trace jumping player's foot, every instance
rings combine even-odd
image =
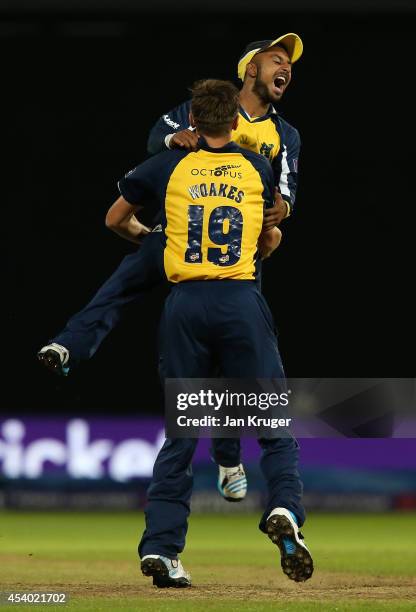
[[[69,371],[67,364],[69,360],[69,351],[63,346],[56,343],[52,343],[41,348],[37,355],[38,358],[44,367],[55,374],[62,376],[67,376]]]
[[[162,588],[174,587],[175,588],[186,588],[191,586],[191,577],[189,573],[185,571],[179,559],[172,560],[164,556],[156,555],[146,555],[141,560],[141,570],[144,575],[153,577],[153,585]]]
[[[222,497],[229,502],[237,502],[241,501],[245,498],[247,491],[247,480],[243,466],[241,463],[239,466],[233,467],[224,467],[219,464],[218,490]]]
[[[312,576],[313,570],[313,561],[310,552],[303,541],[303,537],[298,528],[295,515],[285,508],[275,508],[268,517],[266,524],[266,529],[268,537],[279,547],[281,555],[281,564],[283,572],[292,580],[299,582],[306,581]]]

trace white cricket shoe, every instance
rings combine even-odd
[[[69,351],[63,346],[56,343],[52,343],[41,348],[37,354],[39,360],[49,371],[62,376],[68,375],[69,369],[68,365],[69,357]]]
[[[279,548],[281,555],[281,564],[283,572],[292,580],[299,582],[305,581],[311,577],[314,569],[311,555],[303,540],[303,536],[300,532],[297,524],[295,515],[285,508],[274,508],[267,519],[266,526],[267,535]]]
[[[179,588],[186,588],[191,586],[191,577],[189,573],[185,571],[180,560],[178,559],[170,559],[164,556],[158,555],[145,555],[141,560],[141,570],[144,575],[153,577],[153,585],[162,588],[174,587]]]
[[[217,487],[220,494],[229,502],[237,502],[241,501],[245,498],[247,491],[247,480],[243,466],[241,463],[239,466],[233,467],[224,467],[219,464],[219,474]]]

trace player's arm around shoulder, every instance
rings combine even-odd
[[[189,121],[190,101],[186,101],[160,117],[149,133],[147,148],[148,152],[152,155],[170,149],[182,149],[195,152],[198,148],[198,138]]]

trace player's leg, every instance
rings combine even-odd
[[[196,378],[209,376],[213,369],[211,346],[212,339],[207,324],[203,294],[198,287],[204,283],[187,282],[178,284],[173,286],[166,300],[160,321],[158,345],[159,351],[159,374],[163,384],[164,378]]]
[[[63,331],[53,338],[50,344],[42,348],[39,353],[39,357],[46,367],[58,373],[66,374],[65,369],[77,365],[80,361],[89,359],[93,356],[105,338],[118,323],[129,305],[136,303],[153,287],[162,281],[164,277],[163,266],[163,250],[160,232],[153,232],[144,238],[142,246],[134,253],[125,257],[119,266],[98,291],[91,301],[68,321]]]
[[[203,336],[203,329],[200,323],[200,316],[205,308],[203,298],[201,302],[201,311],[195,310],[195,317],[196,325],[192,326],[192,319],[184,318],[181,323],[182,313],[187,312],[187,301],[194,299],[191,283],[179,286],[174,296],[168,298],[175,302],[178,313],[177,328],[177,333],[181,336],[179,340],[184,348],[183,352],[175,351],[173,367],[175,372],[194,372],[186,377],[198,377],[197,372],[205,371],[202,376],[207,377],[208,367],[211,368],[211,361],[202,365],[200,360],[212,339],[208,333]],[[217,486],[219,492],[226,501],[237,502],[243,500],[247,491],[247,481],[243,466],[240,459],[240,439],[212,439],[212,458],[219,467]],[[198,283],[199,290],[208,295],[211,283],[206,285]],[[161,338],[166,332],[165,322],[163,320]],[[163,351],[161,351],[161,358],[163,361]],[[171,342],[170,347],[175,345]],[[183,308],[178,307],[183,304]],[[181,377],[177,375],[172,377]],[[161,365],[163,371],[163,363]]]
[[[242,284],[233,282],[226,285],[221,285],[218,289],[222,292],[225,288],[232,298],[223,304],[226,311],[224,313],[225,329],[221,329],[221,338],[222,368],[226,366],[226,374],[221,369],[221,374],[226,377],[242,377],[241,364],[247,371],[251,372],[250,376],[256,376],[255,370],[258,366],[258,356],[260,347],[258,342],[255,352],[250,350],[251,356],[248,361],[246,338],[240,336],[239,319],[240,315],[235,306],[238,302]],[[247,494],[247,480],[241,460],[241,450],[240,439],[213,439],[211,455],[214,460],[220,467],[219,471],[218,488],[223,497],[229,501],[241,501]],[[231,335],[230,330],[239,330],[237,339]],[[224,354],[222,341],[226,346]],[[243,283],[244,287],[248,284],[252,283]]]
[[[311,555],[303,540],[303,537],[298,528],[305,522],[305,513],[302,503],[303,488],[298,469],[299,445],[293,437],[286,438],[266,439],[259,440],[262,449],[261,468],[267,484],[268,492],[268,499],[265,511],[258,526],[279,548],[281,555],[281,565],[283,570],[290,579],[297,581],[304,581],[310,578],[313,572],[313,563]]]
[[[191,462],[198,439],[167,439],[159,453],[154,466],[152,481],[147,494],[147,501],[145,510],[146,528],[141,539],[138,550],[141,561],[141,568],[144,575],[153,577],[153,583],[159,587],[167,587],[171,586],[184,587],[190,586],[190,576],[184,569],[179,561],[178,556],[184,548],[190,510],[190,501],[193,483],[193,478]]]
[[[211,457],[218,466],[218,475],[217,488],[221,496],[226,500],[232,502],[242,501],[246,497],[247,487],[247,481],[243,466],[240,459],[240,439],[212,439]],[[202,332],[201,326],[197,324],[188,338],[188,330],[189,321],[185,320],[178,328],[178,332],[181,336],[180,341],[184,346],[184,351],[180,354],[176,351],[173,365],[175,372],[192,371],[187,377],[197,377],[196,372],[205,371],[204,377],[208,377],[207,368],[211,366],[211,361],[201,364],[200,360],[206,350],[210,339],[208,335],[199,339]],[[167,377],[164,368],[164,358],[163,343],[169,327],[166,322],[166,318],[170,315],[166,308],[161,319],[159,334],[159,353],[160,357],[159,368],[162,380]],[[186,300],[188,295],[186,289],[190,284],[180,288],[180,293],[168,297],[179,304],[181,299]],[[182,326],[186,331],[185,335],[182,331]],[[169,338],[173,338],[171,329]],[[210,376],[216,370],[212,368]],[[193,292],[189,292],[190,299]],[[188,305],[184,304],[185,310]],[[201,290],[206,287],[202,285]],[[194,359],[196,353],[198,358]]]
[[[214,462],[227,468],[232,468],[240,463],[241,448],[240,439],[238,438],[214,438],[212,441],[211,456]]]
[[[148,576],[153,576],[154,584],[160,587],[169,586],[190,586],[190,577],[181,566],[175,567],[179,563],[178,556],[184,547],[188,524],[193,481],[191,461],[198,441],[194,439],[167,439],[156,460],[145,510],[146,528],[139,545],[142,572]],[[196,292],[185,290],[180,285],[174,287],[166,301],[162,317],[159,343],[160,357],[160,378],[182,378],[205,377],[210,373],[212,366],[208,331],[204,322],[203,303]]]
[[[305,521],[305,515],[301,500],[303,489],[298,470],[299,445],[293,437],[286,438],[269,438],[259,440],[262,450],[261,467],[268,489],[268,503],[260,524],[260,529],[269,535],[280,548],[283,569],[293,580],[306,580],[312,574],[313,568],[312,560],[309,552],[303,543],[298,528]],[[222,318],[226,323],[221,322],[217,336],[221,345],[218,350],[222,357],[221,368],[225,377],[270,378],[279,379],[285,386],[285,376],[278,348],[273,319],[265,299],[254,286],[249,286],[239,298],[237,285],[234,299],[224,303],[224,308],[228,308],[228,312],[224,311]]]

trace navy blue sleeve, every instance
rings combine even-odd
[[[189,121],[190,101],[188,101],[176,107],[168,113],[161,116],[151,130],[148,137],[147,148],[149,154],[153,155],[162,151],[166,151],[167,147],[165,142],[166,136],[190,127]]]
[[[161,169],[160,156],[156,156],[147,160],[128,172],[118,183],[118,188],[120,193],[127,202],[132,205],[142,204],[146,195],[150,195],[155,193],[157,184],[157,177]]]
[[[146,195],[155,195],[159,200],[160,204],[163,204],[167,186],[171,174],[174,168],[179,162],[188,152],[184,151],[175,150],[173,151],[166,151],[148,159],[127,173],[118,183],[118,188],[120,193],[127,202],[132,205],[146,205]]]
[[[282,139],[280,152],[273,162],[274,181],[280,192],[283,198],[289,205],[292,212],[295,201],[298,182],[298,163],[301,143],[299,133],[296,129],[285,121],[281,120],[282,132]]]

